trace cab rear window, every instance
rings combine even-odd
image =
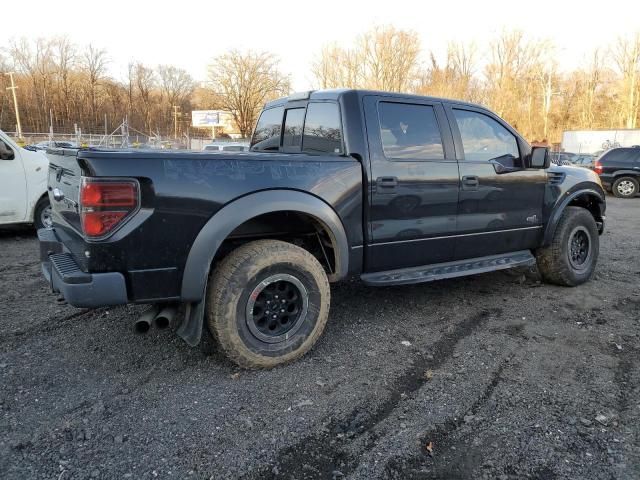
[[[338,105],[334,103],[310,103],[308,106],[304,128],[303,141],[303,151],[314,153],[323,153],[342,154],[342,133],[340,115]]]
[[[259,119],[252,139],[251,146],[251,151],[269,151],[302,152],[316,154],[343,154],[343,139],[339,105],[332,102],[311,102],[305,107],[290,108],[285,111],[283,107],[276,107],[263,111]],[[282,130],[283,116],[284,118],[284,130]]]
[[[256,126],[251,143],[251,151],[278,151],[280,146],[280,140],[282,125],[283,111],[283,107],[275,107],[263,111]]]

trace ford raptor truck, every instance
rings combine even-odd
[[[134,303],[151,305],[143,316],[148,323],[154,316],[166,325],[179,308],[183,318],[176,332],[190,345],[199,343],[205,322],[226,356],[241,366],[251,368],[276,366],[300,357],[314,345],[326,325],[330,306],[330,283],[355,276],[372,287],[418,283],[536,264],[545,282],[574,287],[589,280],[595,269],[605,218],[605,195],[597,174],[584,168],[551,165],[547,148],[531,147],[508,123],[484,107],[460,101],[357,89],[302,92],[267,103],[260,115],[247,152],[211,152],[49,149],[49,191],[53,227],[39,230],[43,273],[53,289],[76,307],[96,307]]]

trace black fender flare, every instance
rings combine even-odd
[[[604,217],[604,211],[603,206],[606,205],[604,192],[594,188],[580,188],[578,190],[567,192],[562,199],[557,203],[553,209],[546,227],[545,230],[543,240],[543,246],[547,246],[551,244],[556,228],[564,210],[575,198],[584,195],[592,196],[596,198],[600,207],[600,215]]]
[[[211,265],[218,249],[231,232],[246,221],[263,214],[281,211],[292,211],[311,215],[327,229],[335,246],[336,256],[335,274],[330,277],[331,280],[338,280],[347,276],[349,257],[349,245],[344,227],[338,215],[329,204],[310,194],[294,190],[266,190],[247,195],[231,202],[223,207],[210,218],[197,235],[188,255],[183,274],[181,293],[182,300],[188,302],[199,302],[204,298],[207,281]]]

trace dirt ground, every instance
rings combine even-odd
[[[372,289],[356,281],[334,286],[329,324],[319,344],[299,362],[269,371],[240,371],[227,361],[210,342],[192,350],[173,333],[177,327],[140,336],[133,333],[133,323],[143,306],[84,310],[57,303],[40,274],[37,239],[29,229],[0,229],[0,479],[158,478],[327,479],[513,479],[640,479],[640,200],[608,199],[607,231],[601,238],[601,253],[595,279],[579,288],[563,288],[541,284],[534,270],[509,271],[422,285]]]

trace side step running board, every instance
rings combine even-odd
[[[509,253],[456,261],[395,270],[362,274],[361,278],[365,284],[375,286],[413,284],[482,273],[522,266],[530,266],[535,264],[535,258],[529,250],[523,250]]]

